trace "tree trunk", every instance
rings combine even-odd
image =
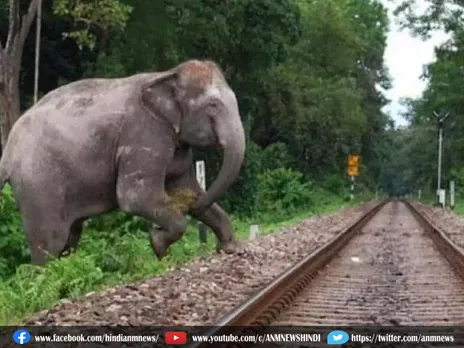
[[[1,122],[0,124],[1,140],[2,150],[4,148],[13,124],[19,119],[20,115],[19,75],[20,71],[18,64],[20,61],[19,59],[11,61],[7,54],[3,56],[3,62],[4,62],[2,71],[0,71],[3,75],[0,79],[2,83],[0,87],[0,117]]]
[[[1,140],[2,148],[4,148],[10,132],[14,124],[20,118],[20,97],[19,88],[20,70],[24,44],[27,35],[37,12],[37,7],[40,0],[31,0],[26,14],[21,17],[19,0],[9,0],[9,25],[7,39],[4,47],[0,37],[0,122]]]

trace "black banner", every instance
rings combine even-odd
[[[253,346],[266,347],[341,347],[345,348],[362,347],[418,347],[422,348],[441,347],[464,348],[464,327],[411,327],[407,326],[363,327],[327,327],[323,326],[303,327],[283,327],[277,326],[255,327],[152,327],[108,326],[95,327],[77,326],[36,326],[12,327],[0,327],[0,348],[7,348],[23,346],[33,348],[46,347],[69,348],[128,347],[177,347],[181,346],[190,348],[205,347],[249,347]]]

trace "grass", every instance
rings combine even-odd
[[[208,242],[202,246],[199,241],[198,227],[195,222],[191,222],[184,237],[178,242],[171,246],[167,257],[159,262],[153,255],[148,239],[148,234],[134,221],[120,227],[120,233],[111,233],[100,229],[98,225],[90,223],[84,232],[78,251],[67,257],[51,261],[44,267],[23,264],[16,268],[15,273],[0,282],[0,325],[18,325],[27,317],[40,310],[54,306],[62,299],[76,299],[89,292],[96,291],[119,284],[136,282],[149,277],[160,275],[199,256],[214,253],[215,245],[215,236],[208,231]],[[309,212],[302,212],[278,221],[270,215],[262,215],[260,219],[232,219],[233,226],[239,239],[243,240],[248,239],[250,224],[259,224],[261,235],[273,233],[286,226],[292,225],[312,215],[332,212],[344,206],[355,205],[360,202],[345,202],[341,199],[330,199]]]
[[[453,210],[452,211],[456,213],[458,215],[464,216],[464,201],[462,198],[462,194],[457,193],[455,197],[455,206]],[[423,195],[419,201],[423,203],[424,204],[432,206],[436,206],[436,198],[433,194],[429,193],[427,193]],[[446,201],[447,209],[451,209],[449,205],[450,201]],[[446,199],[449,200],[449,196],[447,192],[447,194]]]
[[[456,204],[454,209],[453,211],[458,215],[464,216],[464,203],[459,203],[457,204]]]

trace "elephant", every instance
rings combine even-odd
[[[32,264],[44,264],[50,256],[58,258],[77,249],[85,219],[117,210],[147,219],[154,226],[148,234],[154,254],[160,260],[167,255],[168,247],[183,237],[187,224],[186,215],[190,215],[210,227],[216,236],[216,252],[241,253],[242,245],[236,237],[227,214],[217,203],[239,175],[245,155],[245,136],[237,99],[218,64],[211,60],[189,59],[166,71],[146,72],[118,78],[88,78],[66,84],[49,92],[23,114],[12,127],[0,163],[0,191],[8,181],[12,188],[30,249]],[[223,160],[218,175],[208,189],[203,190],[196,179],[192,153],[194,147],[223,149]],[[188,203],[181,205],[171,204],[177,196]],[[189,193],[183,199],[180,191]]]

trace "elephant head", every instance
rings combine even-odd
[[[205,195],[200,198],[194,208],[198,210],[205,209],[220,198],[237,177],[244,159],[245,147],[245,136],[237,101],[234,93],[226,81],[224,76],[216,64],[210,61],[204,61],[190,60],[179,65],[171,70],[158,74],[142,86],[141,99],[145,109],[155,117],[169,123],[173,129],[178,141],[192,146],[205,147],[219,146],[223,149],[224,155],[221,169],[215,181],[208,189]]]

